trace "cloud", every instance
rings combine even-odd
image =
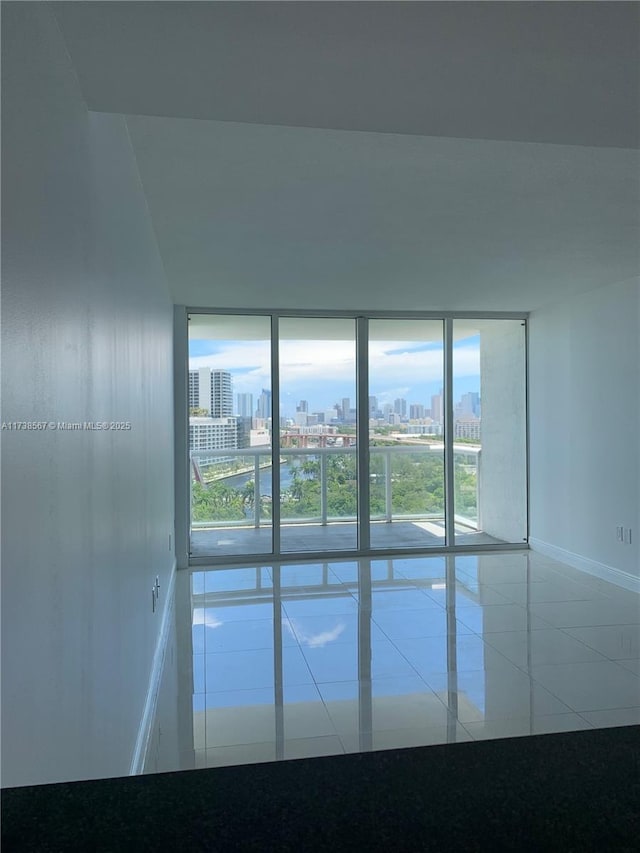
[[[223,621],[217,618],[212,609],[208,608],[194,608],[192,624],[197,625],[204,624],[206,627],[214,629],[224,624]]]
[[[402,345],[397,348],[387,349],[384,354],[391,356],[400,354],[421,352],[430,351],[438,351],[442,349],[442,344],[438,342],[430,342],[426,343],[411,343]]]
[[[453,353],[453,365],[454,381],[460,377],[479,376],[480,372],[480,348],[478,344],[471,344],[473,345],[455,347]]]
[[[382,391],[377,394],[372,393],[372,396],[376,396],[378,405],[393,404],[396,399],[407,398],[411,389],[410,386],[401,386]]]
[[[279,358],[280,368],[280,383],[282,399],[293,398],[308,399],[313,409],[322,409],[344,396],[349,396],[355,401],[356,391],[355,340],[293,340],[285,339],[280,342]],[[370,394],[385,402],[392,402],[396,397],[422,399],[443,384],[443,351],[436,342],[386,341],[371,341],[369,349],[369,374]],[[259,394],[261,389],[271,387],[271,348],[268,341],[216,341],[216,353],[190,357],[190,368],[207,367],[230,370],[233,377],[234,392]],[[479,339],[454,345],[454,380],[480,376],[480,356]]]
[[[346,627],[344,623],[339,622],[333,629],[314,634],[308,632],[298,620],[293,619],[289,619],[289,629],[294,631],[300,644],[305,645],[311,648],[321,648],[334,641],[343,633]]]

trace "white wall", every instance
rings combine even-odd
[[[640,281],[636,279],[602,288],[534,312],[530,318],[530,511],[532,541],[554,546],[600,565],[640,576],[640,418],[639,405],[640,383]],[[616,524],[633,528],[632,545],[616,542]]]
[[[195,768],[194,736],[193,677],[192,632],[191,621],[183,615],[191,613],[191,574],[185,571],[178,573],[175,579],[174,605],[171,611],[161,679],[158,685],[157,702],[145,757],[144,772],[149,773],[173,771],[178,767],[184,769]]]
[[[173,562],[168,539],[173,526],[172,423],[172,308],[123,118],[88,113],[48,3],[16,3],[3,5],[3,324],[2,421],[131,421],[130,432],[2,432],[2,785],[7,786],[124,774],[128,773],[145,700],[162,613],[151,611],[151,587],[157,573],[165,591]]]
[[[488,534],[506,542],[522,544],[527,538],[526,473],[526,409],[525,336],[522,321],[518,320],[478,321],[481,337],[480,354],[482,415],[481,428],[482,444],[480,474],[481,528]]]

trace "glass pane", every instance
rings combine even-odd
[[[270,317],[202,314],[191,315],[189,325],[189,440],[191,495],[191,526],[190,549],[192,557],[242,554],[272,553],[271,504],[272,449],[271,444],[271,324]]]
[[[443,322],[439,320],[372,320],[369,324],[369,403],[371,548],[441,547],[445,541],[443,377],[444,358],[443,341]]]
[[[455,320],[453,328],[454,477],[455,522],[455,544],[464,545],[502,543],[521,543],[526,540],[525,326],[522,320]]]
[[[281,551],[288,552],[351,550],[357,548],[357,498],[355,321],[351,319],[297,318],[281,318],[280,323],[280,361],[281,521]]]

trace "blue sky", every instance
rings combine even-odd
[[[323,411],[346,397],[351,398],[351,405],[355,407],[355,345],[353,341],[282,340],[280,347],[280,380],[283,416],[292,416],[299,401],[308,400],[310,411]],[[433,342],[418,342],[371,341],[370,346],[369,386],[371,395],[377,397],[379,405],[392,402],[398,397],[430,407],[430,398],[442,388],[442,346]],[[270,347],[267,341],[220,341],[194,340],[189,342],[190,368],[206,366],[230,371],[233,377],[234,393],[253,393],[255,405],[262,388],[270,388]],[[468,391],[480,391],[480,368],[479,355],[480,339],[478,335],[454,343],[454,395],[456,399]]]

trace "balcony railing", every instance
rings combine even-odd
[[[243,526],[266,527],[271,525],[271,448],[261,446],[242,449],[191,451],[191,525],[193,530]],[[281,489],[281,524],[326,524],[357,521],[356,447],[329,447],[281,448],[280,453]],[[417,521],[444,520],[444,451],[442,446],[417,447],[403,446],[370,446],[370,517],[372,522]],[[472,530],[481,530],[480,464],[482,452],[478,446],[454,445],[456,522]],[[198,500],[214,484],[220,485],[218,510],[208,510],[206,503]],[[431,505],[407,510],[407,497],[411,498],[411,484],[421,489],[419,499]],[[428,474],[433,488],[425,491],[424,482]],[[343,508],[338,514],[334,510],[337,496]]]

